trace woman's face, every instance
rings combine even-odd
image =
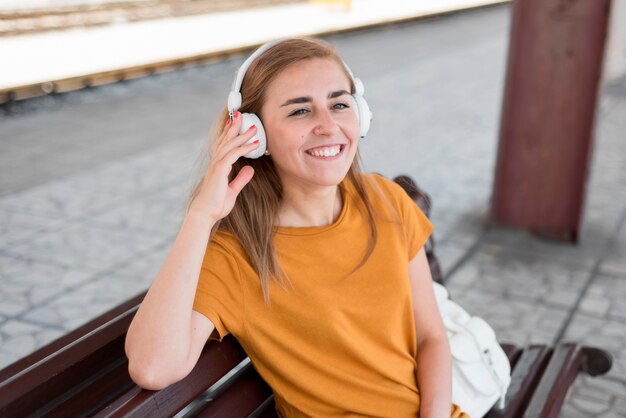
[[[350,82],[340,64],[331,59],[314,58],[301,61],[286,68],[268,86],[261,112],[262,121],[266,132],[268,148],[284,187],[295,186],[329,186],[339,184],[347,173],[356,154],[359,134],[359,125],[354,103],[350,93]]]

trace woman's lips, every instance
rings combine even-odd
[[[323,146],[313,148],[305,151],[305,152],[311,156],[318,158],[331,159],[338,156],[343,150],[345,146],[341,144],[337,144],[333,145]]]

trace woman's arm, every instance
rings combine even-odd
[[[158,390],[184,378],[194,367],[208,338],[215,327],[209,319],[192,309],[199,277],[211,231],[216,221],[223,218],[230,212],[241,189],[249,182],[253,175],[253,169],[248,166],[243,168],[229,184],[228,176],[234,162],[239,158],[258,147],[258,143],[245,144],[256,132],[254,128],[240,135],[241,117],[238,113],[233,122],[229,121],[214,145],[212,155],[198,194],[187,214],[173,245],[166,259],[132,321],[127,334],[125,345],[131,378],[139,385],[147,389]]]
[[[201,314],[192,310],[197,283],[212,224],[214,223],[195,212],[186,216],[175,241],[162,267],[141,304],[129,328],[125,344],[126,353],[129,360],[129,372],[132,379],[141,387],[152,390],[159,390],[185,377],[193,368],[198,359],[203,347],[214,328],[213,323]]]
[[[450,417],[451,409],[451,355],[447,336],[436,302],[432,285],[432,279],[424,247],[418,253],[409,263],[409,275],[412,289],[413,303],[417,340],[417,365],[416,378],[421,397],[420,417],[424,418],[437,417]]]

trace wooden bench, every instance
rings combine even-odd
[[[140,296],[95,320],[73,333],[56,341],[0,372],[0,417],[48,416],[69,417],[160,417],[171,416],[188,407],[187,416],[214,417],[276,417],[271,391],[247,360],[246,354],[234,338],[228,335],[221,343],[212,341],[207,344],[196,367],[185,379],[160,391],[142,390],[131,381],[127,371],[127,362],[123,348],[126,331],[141,299]],[[580,371],[593,376],[606,373],[611,367],[610,357],[605,351],[568,343],[552,348],[542,345],[535,345],[521,349],[507,344],[503,344],[513,366],[512,381],[504,411],[493,410],[488,417],[557,417],[568,389]]]
[[[195,368],[185,379],[160,391],[143,390],[132,382],[127,369],[128,365],[124,350],[126,331],[144,295],[140,294],[110,311],[0,371],[0,417],[54,416],[65,417],[164,417],[178,414],[187,417],[276,417],[271,390],[250,364],[245,352],[232,336],[228,336],[220,343],[213,341],[207,343]],[[593,376],[604,374],[611,368],[612,358],[605,350],[565,342],[553,348],[538,344],[523,348],[502,344],[512,364],[512,382],[506,397],[505,410],[492,410],[487,417],[557,417],[568,390],[579,372],[583,372]],[[411,196],[416,200],[420,192],[416,187],[413,191],[403,185],[408,192],[419,192]],[[429,261],[435,258],[431,248]]]

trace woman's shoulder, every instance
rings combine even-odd
[[[207,245],[206,253],[220,254],[229,258],[235,258],[245,257],[245,252],[242,245],[235,235],[226,230],[218,229],[212,236]]]
[[[397,201],[403,198],[405,193],[401,186],[393,181],[378,173],[363,173],[361,176],[368,192],[375,199],[377,195],[388,200]]]
[[[421,212],[421,210],[404,189],[396,182],[377,173],[370,173],[366,174],[362,174],[362,179],[367,191],[370,201],[376,209],[385,211],[390,209],[392,214],[398,215],[403,219],[414,216],[414,212]]]

